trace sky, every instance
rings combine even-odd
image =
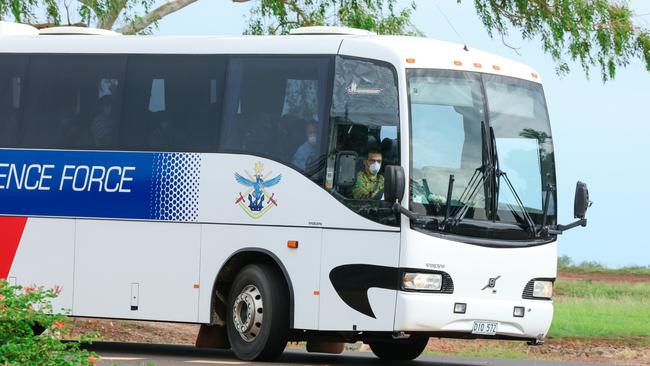
[[[559,222],[567,224],[573,220],[573,199],[576,180],[588,183],[591,199],[594,203],[587,213],[588,227],[569,230],[559,237],[559,255],[568,255],[575,261],[597,261],[612,267],[631,265],[650,265],[650,236],[645,233],[650,202],[650,114],[643,108],[650,107],[650,72],[645,70],[640,60],[633,61],[627,68],[619,69],[615,80],[602,84],[599,69],[592,69],[591,80],[587,79],[579,64],[570,64],[572,71],[568,76],[558,77],[555,72],[556,65],[550,57],[542,52],[539,42],[522,40],[514,29],[506,40],[509,45],[519,48],[517,52],[505,45],[500,37],[490,39],[476,15],[472,1],[466,0],[459,4],[454,0],[416,0],[417,9],[413,17],[413,24],[431,38],[466,44],[470,47],[490,52],[530,65],[539,71],[543,82],[551,120],[556,154]],[[186,8],[163,19],[154,35],[240,35],[246,27],[250,4],[235,4],[228,0],[201,0]],[[650,14],[650,0],[635,0],[630,3],[636,14]],[[638,24],[650,28],[650,15],[635,18]],[[407,6],[409,0],[398,0],[399,6]],[[453,30],[446,20],[447,17],[462,39]]]

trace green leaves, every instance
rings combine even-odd
[[[541,47],[556,61],[558,74],[565,74],[569,72],[568,60],[579,62],[588,77],[592,67],[599,67],[603,81],[614,78],[619,67],[628,65],[633,58],[640,58],[650,67],[650,59],[648,41],[648,32],[633,23],[634,13],[630,10],[627,1],[587,0],[473,0],[478,15],[491,36],[495,32],[506,37],[510,29],[518,29],[524,39],[537,40],[541,42]]]
[[[259,0],[252,10],[246,34],[288,34],[291,29],[307,26],[343,26],[369,30],[381,34],[396,34],[421,35],[423,34],[412,25],[411,18],[415,5],[414,1],[405,9],[395,10],[396,0]]]
[[[50,301],[58,296],[60,288],[47,289],[32,287],[9,286],[6,280],[0,280],[0,365],[67,366],[77,365],[90,366],[94,365],[97,358],[95,354],[79,349],[80,343],[87,343],[91,341],[91,337],[82,337],[81,342],[61,342],[60,337],[69,331],[69,321],[67,317],[62,315],[53,315],[53,310]],[[46,331],[40,335],[36,334],[38,329]]]

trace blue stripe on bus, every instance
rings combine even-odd
[[[103,152],[28,150],[0,150],[0,214],[7,215],[83,217],[138,219],[184,221],[198,221],[200,155],[187,153]]]

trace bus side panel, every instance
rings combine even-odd
[[[88,316],[167,321],[196,322],[199,290],[194,287],[199,284],[200,225],[175,223],[95,220],[77,220],[77,241],[75,267],[75,280],[74,315]]]
[[[26,223],[9,274],[11,280],[15,279],[16,283],[24,287],[34,285],[49,288],[56,286],[61,287],[61,293],[52,303],[55,312],[66,312],[73,309],[73,276],[75,219],[26,218]]]
[[[323,235],[323,253],[321,275],[321,299],[320,330],[352,330],[393,331],[395,306],[398,281],[397,270],[399,259],[400,232],[383,232],[325,229]]]
[[[219,271],[228,259],[238,251],[265,251],[274,254],[284,267],[291,283],[294,300],[294,313],[293,324],[295,329],[318,329],[319,297],[315,291],[319,290],[319,278],[322,232],[321,228],[305,228],[204,224],[203,226],[201,260],[201,294],[199,323],[210,323],[210,308],[212,301],[212,288]],[[288,241],[298,241],[298,248],[288,248]],[[222,295],[228,298],[228,293]]]

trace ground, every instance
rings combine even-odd
[[[431,339],[426,352],[433,354],[475,356],[487,357],[600,362],[630,365],[650,365],[650,309],[645,302],[650,296],[650,275],[634,275],[615,273],[575,273],[561,272],[558,277],[555,300],[556,316],[548,338],[543,346],[529,346],[522,342],[474,340]],[[194,344],[198,330],[198,325],[114,320],[107,320],[76,318],[74,322],[73,337],[86,332],[98,332],[100,340],[125,342],[179,344]],[[349,348],[368,350],[367,346],[358,344]],[[302,345],[290,345],[297,348]]]

